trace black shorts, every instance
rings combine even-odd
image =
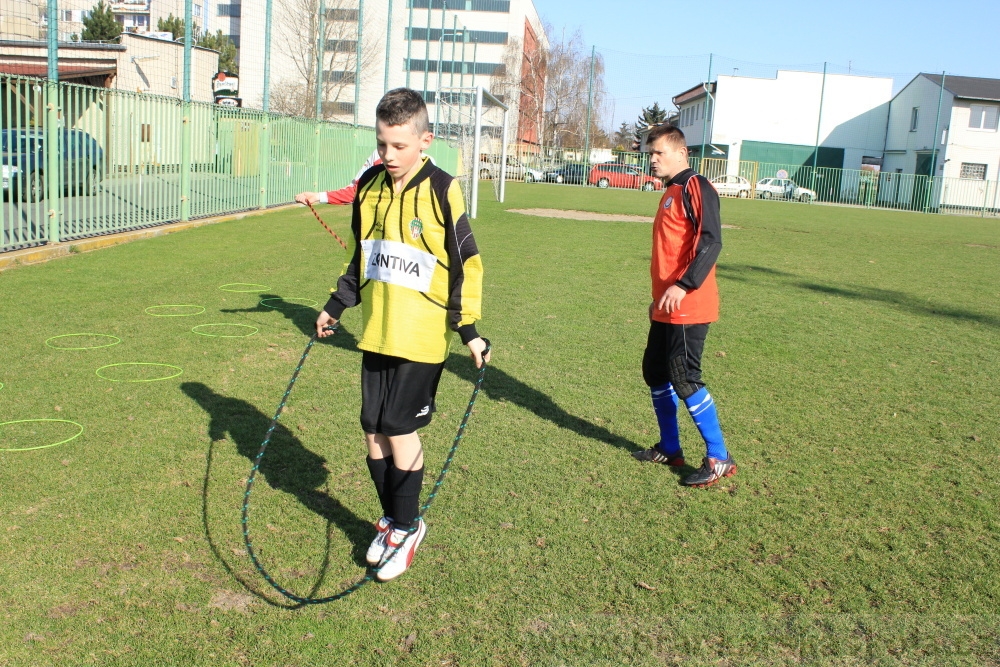
[[[406,435],[428,425],[435,409],[434,400],[444,363],[422,363],[366,351],[362,357],[361,387],[362,391],[361,425],[365,433],[373,434],[378,433],[388,436]]]
[[[689,325],[673,324],[651,321],[647,344],[642,363],[643,377],[648,386],[657,387],[671,382],[678,396],[683,399],[695,393],[705,385],[701,380],[701,360],[708,331],[709,324],[693,324]]]

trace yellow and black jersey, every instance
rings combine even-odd
[[[464,344],[478,337],[474,324],[481,316],[482,263],[465,211],[460,183],[425,157],[421,168],[399,193],[394,192],[392,178],[381,164],[366,171],[359,180],[353,206],[352,231],[356,241],[354,253],[324,310],[338,320],[346,308],[362,304],[363,331],[359,349],[431,364],[446,360],[452,331],[458,331]]]

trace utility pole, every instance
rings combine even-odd
[[[60,170],[59,139],[59,89],[58,66],[58,0],[47,0],[47,71],[45,117],[45,187],[48,206],[48,217],[47,234],[49,243],[58,243],[60,239],[60,209],[61,189],[59,181]]]

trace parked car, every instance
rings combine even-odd
[[[578,163],[566,163],[555,169],[546,173],[546,180],[550,182],[573,184],[586,184],[588,177],[589,169],[586,164]]]
[[[19,196],[23,201],[36,202],[45,197],[46,139],[44,130],[9,129],[0,131],[0,172],[5,196]],[[103,151],[92,136],[80,130],[60,128],[59,133],[61,140],[60,166],[62,171],[62,181],[67,191],[95,195],[101,180],[101,166],[103,162]]]
[[[544,181],[545,177],[543,171],[528,166],[522,163],[516,156],[508,155],[506,159],[506,165],[505,178],[509,180],[522,180],[528,183]],[[480,155],[479,170],[480,179],[492,179],[500,176],[500,155]]]
[[[756,185],[757,198],[767,199],[774,198],[794,200],[805,202],[813,201],[816,197],[816,193],[809,189],[800,186],[790,179],[784,178],[765,178],[758,181]]]
[[[635,188],[649,191],[662,189],[663,185],[660,180],[643,173],[637,168],[629,165],[614,163],[602,163],[594,166],[590,171],[588,182],[602,188],[612,187],[627,188]]]
[[[746,198],[750,196],[751,189],[751,185],[747,178],[736,175],[721,175],[709,180],[715,188],[719,195]]]

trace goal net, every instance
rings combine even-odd
[[[454,175],[460,180],[470,218],[477,218],[480,190],[484,184],[488,187],[492,185],[494,199],[503,202],[506,179],[512,177],[508,170],[510,165],[506,148],[508,107],[481,87],[470,88],[443,88],[438,93],[439,108],[436,113],[435,135],[457,148],[459,152],[459,173]]]

